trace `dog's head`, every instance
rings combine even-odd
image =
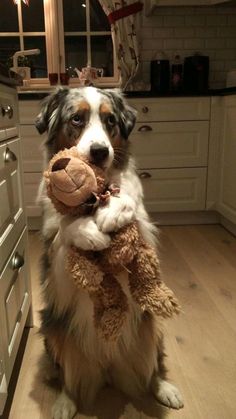
[[[76,146],[81,154],[85,155],[92,162],[104,168],[122,168],[128,162],[128,137],[135,123],[136,117],[136,112],[132,108],[128,106],[119,90],[103,90],[92,87],[70,89],[66,88],[59,88],[44,101],[41,111],[36,120],[36,127],[41,134],[47,131],[48,135],[45,145],[47,150],[47,158],[49,159],[61,149],[68,148]]]

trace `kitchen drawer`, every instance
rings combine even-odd
[[[26,213],[27,217],[33,217],[40,216],[42,215],[42,211],[41,206],[37,205],[36,202],[37,195],[40,182],[42,178],[42,173],[40,172],[38,173],[24,173],[24,192],[26,209]]]
[[[0,121],[0,125],[1,129],[4,128],[8,130],[8,138],[13,135],[11,133],[11,128],[13,128],[15,133],[14,136],[18,134],[17,125],[18,116],[17,103],[17,95],[15,89],[11,89],[7,88],[6,87],[1,85],[0,102],[0,112],[1,116]]]
[[[25,217],[23,209],[22,194],[22,183],[20,161],[20,148],[19,139],[16,139],[0,145],[0,195],[1,199],[0,212],[0,272],[8,256],[16,242],[25,224]]]
[[[137,161],[138,168],[157,168],[192,167],[207,166],[209,125],[208,121],[188,121],[186,122],[179,122],[141,123],[137,123],[130,138],[132,146],[132,151]]]
[[[150,212],[177,211],[205,210],[206,192],[206,184],[207,168],[192,168],[190,169],[157,169],[144,171],[139,170],[139,175],[142,181],[144,192],[144,200],[146,208]]]
[[[152,121],[156,122],[163,121],[174,121],[205,120],[209,120],[210,116],[210,97],[192,97],[188,98],[184,97],[170,98],[152,98],[132,99],[128,99],[129,104],[135,108],[138,112],[137,119],[138,122],[145,122]]]
[[[40,149],[44,141],[46,136],[40,136],[34,125],[21,125],[20,130],[21,134],[22,148],[22,152],[23,168],[24,172],[42,172],[43,164],[42,149]]]
[[[3,341],[5,349],[4,353],[7,382],[9,382],[10,377],[25,323],[30,304],[30,289],[28,271],[27,231],[25,229],[21,235],[15,247],[10,256],[0,277],[0,303]]]

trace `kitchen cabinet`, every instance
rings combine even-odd
[[[42,145],[45,139],[45,135],[40,136],[36,130],[34,122],[40,110],[40,100],[30,100],[28,101],[20,101],[19,109],[20,129],[22,141],[22,157],[24,184],[24,192],[26,208],[26,214],[29,221],[33,218],[40,217],[42,212],[41,207],[36,204],[37,191],[42,176],[43,166],[43,162]]]
[[[223,113],[222,121],[223,125],[221,135],[220,163],[219,166],[219,190],[217,208],[220,213],[221,214],[233,223],[236,224],[236,127],[235,123],[236,119],[236,95],[232,96],[227,96],[224,98]]]
[[[129,103],[138,110],[138,116],[137,123],[131,136],[132,151],[137,161],[138,172],[143,184],[146,207],[150,213],[162,212],[191,211],[206,210],[206,193],[207,177],[210,101],[210,97],[182,98],[129,99]]]
[[[29,313],[31,302],[31,290],[28,263],[27,232],[25,209],[23,195],[22,168],[21,147],[19,133],[18,108],[17,94],[15,90],[0,84],[0,195],[1,199],[0,212],[0,414],[3,410],[7,395],[7,389],[11,376],[23,331]]]

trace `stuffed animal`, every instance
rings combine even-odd
[[[75,282],[76,286],[88,291],[94,305],[94,319],[97,330],[107,340],[117,339],[121,332],[129,307],[126,295],[116,277],[122,270],[127,270],[129,277],[129,286],[131,297],[140,307],[142,311],[146,311],[164,317],[169,317],[181,310],[172,291],[161,281],[158,257],[155,249],[143,240],[138,225],[136,221],[111,234],[112,239],[109,248],[98,252],[80,250],[73,246],[68,251],[66,262],[66,268]],[[102,169],[90,163],[78,154],[76,146],[59,152],[52,159],[49,164],[49,168],[44,174],[47,186],[47,192],[57,210],[63,214],[70,214],[74,216],[81,216],[93,212],[100,205],[106,205],[111,194],[119,198],[119,188],[113,185],[108,185],[105,174]]]

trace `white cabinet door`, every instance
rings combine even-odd
[[[220,179],[218,203],[218,209],[220,213],[232,222],[236,224],[236,96],[230,96],[226,97],[225,96],[224,107],[223,133],[222,138],[221,159],[220,166]]]
[[[20,237],[5,266],[0,276],[0,314],[2,329],[1,331],[3,340],[4,358],[6,369],[6,375],[7,383],[9,383],[10,378],[13,367],[19,346],[20,341],[31,301],[31,293],[28,266],[27,230],[25,229]]]
[[[185,169],[157,169],[145,171],[139,171],[139,176],[142,181],[144,192],[144,200],[146,208],[150,212],[181,211],[190,211],[205,210],[206,179],[207,169],[205,168],[187,168]]]
[[[19,138],[7,142],[4,144],[0,145],[0,195],[1,199],[0,204],[0,272],[4,264],[17,239],[25,224],[25,218],[23,201],[22,196],[22,174],[21,165],[20,142]]]
[[[3,342],[2,337],[0,332],[0,415],[2,415],[4,407],[7,397],[7,385],[6,376],[5,365],[3,355],[4,352],[3,347]],[[2,329],[2,324],[0,323],[1,331]]]
[[[136,157],[138,168],[169,168],[200,167],[207,166],[208,147],[209,125],[209,121],[186,121],[182,122],[167,122],[137,123],[130,138],[131,142],[131,152]]]

